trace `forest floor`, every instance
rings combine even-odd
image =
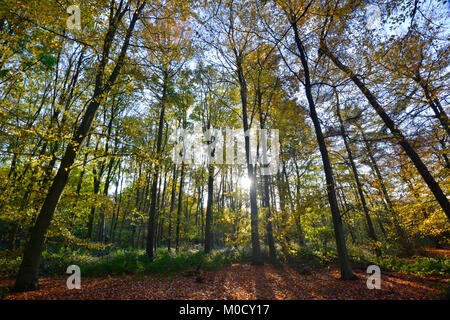
[[[68,290],[66,286],[66,277],[40,279],[40,290],[22,293],[13,293],[6,298],[14,300],[27,299],[63,300],[70,299],[84,300],[89,299],[127,300],[132,299],[193,299],[197,300],[224,299],[254,299],[273,300],[278,299],[313,300],[328,299],[351,300],[400,299],[404,300],[439,299],[442,295],[443,288],[449,288],[450,280],[440,277],[409,275],[393,272],[386,273],[382,272],[381,281],[381,289],[368,289],[366,283],[368,276],[363,269],[355,269],[354,273],[358,276],[358,280],[343,281],[339,279],[339,271],[332,268],[306,269],[284,265],[278,266],[267,264],[263,266],[253,266],[248,263],[236,263],[216,271],[201,271],[202,283],[197,282],[196,276],[189,276],[186,272],[171,276],[124,275],[105,278],[84,277],[81,281],[81,289]],[[0,279],[0,286],[12,286],[14,279]]]

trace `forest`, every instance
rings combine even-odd
[[[449,107],[450,3],[442,0],[84,0],[2,0],[0,8],[0,299],[281,299],[448,299],[450,295],[450,150]],[[381,286],[369,279],[379,271]]]

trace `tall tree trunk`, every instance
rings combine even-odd
[[[341,274],[341,278],[345,280],[354,279],[357,277],[353,274],[345,242],[345,236],[335,190],[335,185],[333,172],[326,145],[316,110],[312,92],[311,82],[308,63],[306,55],[306,51],[299,36],[296,17],[291,17],[291,24],[294,32],[295,42],[300,55],[300,59],[303,67],[304,75],[304,87],[309,106],[309,113],[314,125],[316,135],[323,163],[327,186],[327,190],[334,228],[334,231],[338,254]]]
[[[248,117],[247,112],[247,84],[244,75],[242,57],[239,53],[235,52],[236,59],[237,73],[240,86],[240,93],[242,108],[242,112],[243,118],[242,118],[245,137],[245,146],[246,156],[247,172],[250,183],[250,198],[251,220],[252,262],[253,265],[262,265],[263,263],[260,247],[258,225],[258,212],[256,194],[256,174],[255,169],[250,160],[251,154]]]
[[[115,182],[116,188],[115,187],[114,202],[113,211],[112,215],[110,231],[109,236],[109,242],[112,243],[114,242],[114,236],[115,228],[116,228],[119,215],[122,197],[122,188],[123,176],[121,170],[121,162],[120,159],[117,163],[116,169],[118,170],[117,179]],[[119,184],[121,190],[119,195]]]
[[[89,240],[92,240],[92,236],[94,223],[95,213],[96,208],[95,205],[92,205],[91,208],[88,218],[88,222],[87,227],[88,228],[87,233],[87,237],[85,237]],[[97,171],[95,168],[94,171],[93,175],[94,185],[93,194],[96,195],[99,193],[100,187],[100,181],[98,177],[97,176]]]
[[[97,232],[97,242],[102,242],[102,244],[105,240],[105,207],[101,208],[101,209],[99,226]],[[109,163],[108,166],[107,176],[106,177],[103,192],[103,196],[106,197],[108,196],[109,185],[110,185],[112,175],[112,171],[114,163],[114,159],[112,158]]]
[[[97,169],[94,165],[93,172],[93,191],[94,199],[96,198],[95,197],[100,191],[101,178],[103,174],[103,168],[104,170],[103,162]],[[88,240],[92,240],[92,236],[95,216],[96,207],[94,203],[91,207],[91,209],[88,217],[87,228],[87,235],[86,237]],[[99,139],[97,141],[94,152],[97,152],[99,143]]]
[[[212,247],[211,229],[212,211],[213,202],[214,172],[214,165],[210,163],[208,173],[208,186],[206,215],[205,230],[205,238],[204,249],[205,253],[209,253]]]
[[[175,199],[177,180],[177,172],[176,165],[174,164],[172,180],[172,184],[171,197],[170,207],[168,219],[169,219],[168,234],[168,250],[170,253],[171,248],[172,232],[172,217],[175,204]]]
[[[275,242],[273,234],[272,214],[271,213],[269,183],[269,179],[268,175],[263,175],[264,194],[263,197],[263,206],[266,211],[266,216],[267,222],[266,227],[267,237],[267,241],[269,249],[269,258],[272,263],[276,263],[276,253]],[[260,92],[258,89],[258,103],[260,114],[260,128],[265,130],[265,116],[263,116],[261,108],[262,108],[262,97]],[[267,141],[267,137],[263,135],[263,141],[266,142],[262,144],[261,149],[263,160],[264,165],[268,167]],[[264,134],[262,130],[260,134]]]
[[[178,252],[180,239],[180,223],[182,208],[183,191],[184,175],[185,165],[182,163],[180,182],[179,192],[178,199],[177,218],[176,219],[176,231],[175,248],[176,252]]]
[[[161,213],[164,211],[165,203],[165,196],[167,184],[167,178],[168,168],[166,168],[164,176],[164,180],[163,189],[161,196],[161,201],[159,207],[158,205],[159,219],[157,237],[157,239],[155,249],[156,250],[160,245],[161,238],[163,233],[165,216],[165,215]]]
[[[161,101],[161,108],[159,120],[158,135],[157,134],[156,150],[157,160],[155,164],[154,173],[152,182],[150,199],[149,216],[147,235],[146,252],[149,257],[151,262],[154,257],[153,247],[154,249],[155,217],[156,211],[157,193],[157,189],[160,164],[160,157],[162,141],[164,122],[164,116],[166,104],[167,89],[168,83],[167,73],[165,73],[164,78],[163,89]]]

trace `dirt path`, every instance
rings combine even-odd
[[[429,256],[435,257],[450,258],[450,249],[446,248],[442,249],[432,248],[428,248],[424,250]]]
[[[368,275],[360,271],[354,271],[360,279],[353,281],[340,281],[338,270],[328,269],[315,270],[308,274],[303,274],[299,271],[290,267],[276,268],[272,265],[254,266],[247,264],[234,264],[219,271],[202,272],[203,282],[198,284],[195,277],[187,277],[182,275],[159,277],[149,277],[123,276],[108,278],[82,278],[82,288],[78,290],[68,290],[65,284],[67,278],[45,278],[40,280],[41,289],[33,292],[11,294],[7,299],[158,299],[301,299],[438,299],[441,293],[436,286],[449,286],[449,279],[427,278],[396,273],[389,275],[382,275],[381,290],[367,290],[366,281]],[[9,286],[13,284],[13,279],[0,280],[0,286]]]

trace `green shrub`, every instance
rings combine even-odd
[[[130,250],[130,251],[119,249],[120,250],[113,251],[106,255],[97,258],[97,261],[86,261],[85,263],[81,262],[79,265],[83,275],[93,276],[112,275],[142,273],[143,267],[143,260],[145,260],[145,252],[142,250]]]
[[[387,257],[389,258],[384,258],[378,259],[377,263],[378,263],[380,267],[396,271],[407,273],[412,273],[422,275],[433,275],[450,276],[450,260],[446,258],[430,257],[414,257],[412,261],[406,259]]]
[[[84,264],[95,263],[100,259],[92,255],[88,251],[82,250],[75,250],[73,251],[69,248],[60,248],[59,251],[49,250],[44,251],[42,256],[40,268],[40,275],[58,275],[65,274],[68,266],[71,265],[78,265],[80,266]]]
[[[239,254],[235,251],[215,250],[206,255],[201,251],[192,249],[177,253],[172,251],[170,252],[166,249],[160,249],[155,256],[153,261],[150,261],[144,250],[125,250],[121,249],[113,252],[94,261],[89,261],[86,263],[79,263],[83,275],[92,276],[129,274],[170,274],[188,270],[196,269],[199,267],[203,270],[213,270],[237,260]]]
[[[82,249],[73,250],[69,248],[49,248],[43,252],[40,268],[39,272],[40,276],[65,275],[68,265],[78,265],[83,276],[98,276],[132,274],[168,274],[175,273],[187,270],[193,270],[199,267],[204,270],[213,270],[226,265],[241,258],[237,250],[215,250],[206,255],[200,249],[191,249],[176,253],[173,251],[170,252],[166,249],[159,249],[152,263],[144,250],[136,250],[114,249],[89,251]],[[21,263],[21,258],[0,257],[0,277],[12,277],[16,275]]]
[[[20,257],[15,258],[1,257],[0,260],[0,277],[3,278],[12,277],[16,275],[19,269],[21,261]]]
[[[313,248],[304,247],[299,249],[299,251],[292,255],[287,258],[288,264],[295,266],[308,265],[312,267],[316,267],[324,265],[328,261],[329,257],[325,257],[318,251]]]

